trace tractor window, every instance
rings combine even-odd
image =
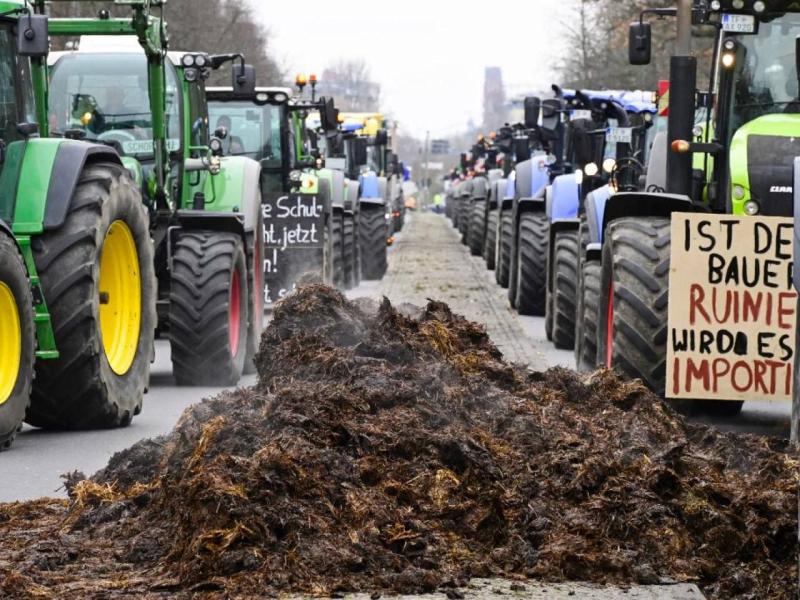
[[[7,142],[15,141],[21,137],[17,130],[17,125],[22,121],[35,122],[34,108],[28,59],[17,59],[15,52],[15,42],[8,25],[0,27],[0,138]]]
[[[795,63],[795,42],[800,32],[800,15],[789,13],[785,15],[761,24],[758,35],[741,35],[725,39],[734,39],[740,46],[737,56],[734,90],[733,132],[746,123],[766,114],[777,113],[800,112],[800,105],[798,101],[798,80]]]
[[[209,119],[208,108],[204,91],[197,82],[188,84],[189,122],[191,126],[190,135],[190,145],[194,147],[207,147],[209,140]],[[195,150],[191,153],[195,157],[204,156],[206,151]]]
[[[281,122],[280,107],[268,104],[260,106],[246,101],[210,101],[209,106],[209,114],[215,133],[224,128],[227,134],[223,142],[224,154],[245,156],[261,161],[264,168],[282,168]]]
[[[142,54],[91,54],[72,53],[59,58],[51,72],[50,95],[50,121],[52,133],[62,135],[69,130],[82,130],[88,139],[112,144],[122,153],[142,159],[153,155],[153,132],[149,96],[146,57]],[[174,69],[168,64],[166,89],[167,145],[172,152],[180,149],[180,108],[177,79]]]

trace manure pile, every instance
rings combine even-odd
[[[689,424],[637,382],[625,382],[603,370],[585,379],[562,368],[534,374],[504,362],[482,327],[453,314],[446,305],[433,301],[416,314],[399,312],[388,303],[348,302],[337,290],[311,284],[279,303],[260,345],[258,386],[223,394],[188,408],[170,435],[142,442],[114,456],[106,468],[87,480],[78,473],[66,478],[70,501],[48,500],[0,505],[0,598],[178,597],[195,593],[211,597],[354,591],[397,593],[423,592],[463,585],[471,576],[623,583],[696,582],[710,598],[791,598],[795,591],[797,556],[797,458],[782,441],[728,434]]]

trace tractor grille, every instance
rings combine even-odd
[[[748,168],[751,196],[758,201],[761,207],[760,214],[768,216],[793,216],[793,162],[795,157],[800,155],[800,138],[790,137],[750,135],[747,142]]]

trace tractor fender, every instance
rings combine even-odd
[[[74,193],[83,170],[86,165],[98,162],[109,162],[122,165],[121,159],[116,151],[109,146],[68,140],[30,140],[26,152],[26,160],[28,156],[28,151],[42,142],[57,141],[57,148],[50,172],[43,222],[44,230],[54,230],[59,228],[64,224]]]
[[[611,190],[610,186],[606,185],[589,193],[584,200],[588,238],[586,247],[579,250],[586,253],[586,258],[599,259],[601,250],[604,231],[603,226],[603,222],[606,205],[611,195]]]
[[[345,198],[344,203],[346,209],[357,213],[359,204],[359,185],[357,180],[345,179]]]
[[[479,201],[486,200],[490,194],[490,185],[488,180],[484,177],[476,177],[473,181],[471,196],[472,200]]]
[[[550,270],[555,263],[554,259],[555,245],[555,240],[556,234],[562,231],[578,231],[580,226],[580,219],[576,217],[574,218],[554,219],[550,221],[550,225],[548,231],[549,240],[548,247],[548,270]],[[548,274],[547,281],[548,290],[552,290],[552,285],[554,278]]]
[[[696,207],[688,196],[673,194],[645,192],[621,192],[611,196],[605,203],[601,231],[605,231],[608,224],[619,218],[628,217],[668,217],[674,212],[696,212]]]
[[[331,196],[332,204],[336,207],[344,207],[346,195],[345,186],[345,176],[342,171],[330,170],[331,192]]]
[[[516,165],[515,170],[515,195],[518,199],[527,198],[543,198],[547,186],[549,182],[549,175],[547,167],[545,155],[537,155]]]
[[[237,213],[242,214],[245,231],[252,231],[257,224],[262,202],[260,189],[261,167],[257,161],[246,157],[231,156],[222,158],[220,174],[207,177],[204,186],[204,193],[208,209],[214,214]]]
[[[374,172],[369,172],[361,175],[359,178],[360,196],[362,201],[365,199],[374,199],[383,200],[384,196],[381,190],[379,178]]]
[[[556,177],[553,181],[549,195],[548,212],[551,221],[567,219],[576,219],[579,213],[580,197],[580,192],[578,183],[574,175],[569,174]]]
[[[514,177],[510,177],[504,181],[507,183],[502,197],[504,202],[507,200],[513,200],[516,195],[516,181]]]

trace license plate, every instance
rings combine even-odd
[[[122,150],[126,155],[145,154],[149,154],[154,152],[154,144],[153,140],[132,140],[121,142]],[[168,151],[173,152],[179,150],[180,146],[180,143],[178,139],[168,139],[166,144]]]
[[[592,120],[592,110],[573,110],[570,116],[571,121],[582,120]]]
[[[624,144],[631,144],[633,135],[633,128],[618,127],[607,129],[606,138],[609,143]]]
[[[727,14],[722,14],[722,25],[723,31],[732,33],[747,34],[755,33],[756,25],[755,16],[751,15]]]

